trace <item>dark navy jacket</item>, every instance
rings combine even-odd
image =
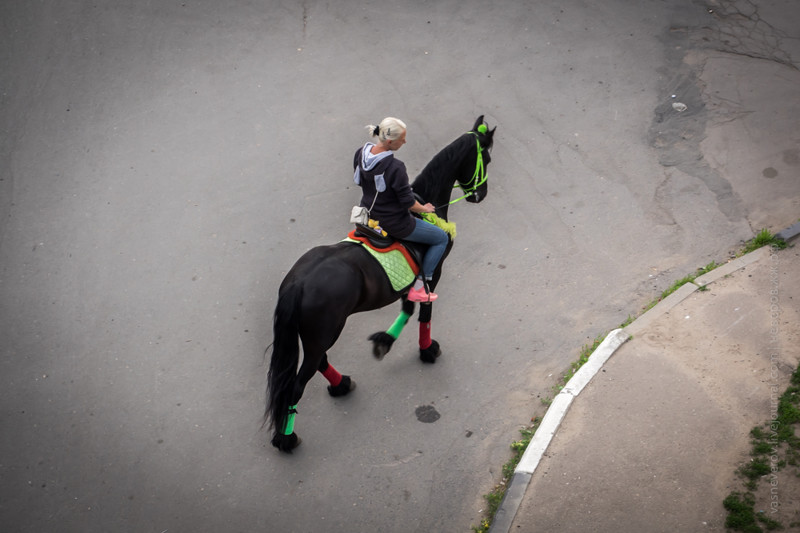
[[[362,197],[360,205],[369,209],[375,201],[370,214],[370,218],[378,221],[381,227],[393,237],[402,239],[408,236],[415,228],[415,221],[408,209],[415,204],[415,200],[404,163],[392,155],[386,156],[369,169],[365,169],[363,157],[364,147],[360,147],[356,152],[354,158],[354,180],[362,187]],[[379,193],[376,198],[376,188]]]

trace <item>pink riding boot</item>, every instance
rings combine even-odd
[[[435,301],[438,297],[438,295],[432,292],[427,291],[426,287],[424,285],[420,288],[412,288],[409,292],[407,298],[409,301],[416,302],[431,302]]]

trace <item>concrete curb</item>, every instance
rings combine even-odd
[[[617,348],[631,337],[620,328],[611,332],[591,355],[586,363],[580,368],[559,393],[553,401],[519,463],[514,472],[532,474],[569,408],[572,402],[607,361]]]
[[[590,356],[588,360],[575,374],[553,400],[515,470],[510,483],[490,528],[489,533],[508,532],[524,497],[527,487],[534,472],[573,401],[607,361],[617,348],[630,338],[630,334],[621,329],[616,329],[610,333]]]
[[[624,328],[613,330],[590,356],[588,360],[573,376],[552,402],[515,470],[504,496],[492,522],[489,533],[508,533],[521,504],[533,474],[573,401],[582,390],[601,369],[615,351],[631,337],[645,330],[658,318],[676,306],[694,292],[705,286],[770,255],[772,247],[764,246],[715,269],[684,285]],[[800,231],[789,232],[796,225],[784,231],[788,239],[797,235]]]
[[[783,240],[787,242],[796,237],[800,234],[800,222],[798,222],[776,234],[776,237]]]

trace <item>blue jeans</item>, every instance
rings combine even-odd
[[[447,247],[449,239],[445,231],[435,225],[414,217],[416,228],[404,240],[426,244],[430,245],[424,256],[421,268],[426,281],[432,279],[434,271],[442,257]]]

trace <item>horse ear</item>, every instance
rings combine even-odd
[[[497,125],[491,129],[487,129],[483,137],[482,143],[487,147],[491,148],[493,145],[493,138]],[[485,124],[483,127],[486,128]]]
[[[484,120],[484,115],[480,115],[475,122],[473,126],[472,131],[473,131],[477,132],[480,125],[483,124]]]

